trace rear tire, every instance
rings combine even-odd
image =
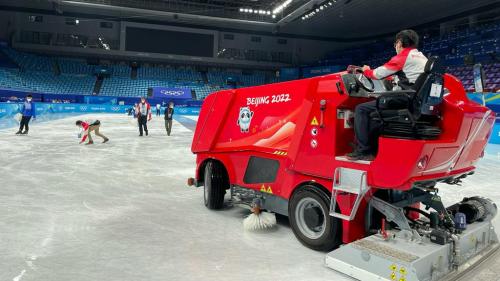
[[[205,167],[204,182],[204,203],[207,208],[212,209],[221,209],[224,204],[224,198],[226,191],[229,187],[229,182],[226,171],[223,166],[219,163],[214,161],[209,161]]]
[[[300,188],[294,193],[289,203],[289,216],[292,229],[295,235],[300,242],[307,247],[319,251],[330,251],[337,247],[341,244],[341,224],[340,220],[329,215],[330,205],[330,198],[325,192],[314,186],[308,185]]]

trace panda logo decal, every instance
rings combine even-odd
[[[239,117],[237,123],[238,126],[239,125],[241,133],[248,133],[249,131],[251,120],[253,116],[254,111],[251,111],[249,107],[241,107],[239,113]]]

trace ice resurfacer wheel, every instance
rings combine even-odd
[[[289,216],[292,229],[295,235],[302,244],[312,249],[320,251],[328,251],[337,247],[340,243],[340,223],[337,218],[329,216],[329,207],[330,201],[328,196],[325,192],[314,186],[304,186],[295,192],[290,201],[289,206]]]
[[[227,175],[226,171],[222,165],[214,161],[210,161],[205,168],[204,183],[204,205],[210,209],[222,209],[224,201],[224,197],[226,190],[229,186]]]

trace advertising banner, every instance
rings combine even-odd
[[[152,89],[152,97],[155,98],[160,98],[170,100],[188,99],[192,99],[191,89],[183,88],[177,88],[155,87],[151,87]]]
[[[85,103],[94,104],[111,104],[113,105],[118,104],[118,99],[117,97],[101,96],[85,96],[84,101]]]

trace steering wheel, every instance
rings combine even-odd
[[[370,92],[374,92],[375,88],[374,82],[369,78],[365,76],[363,72],[362,67],[351,65],[350,64],[347,68],[348,73],[350,73],[354,75],[357,85],[364,89],[365,91]]]

